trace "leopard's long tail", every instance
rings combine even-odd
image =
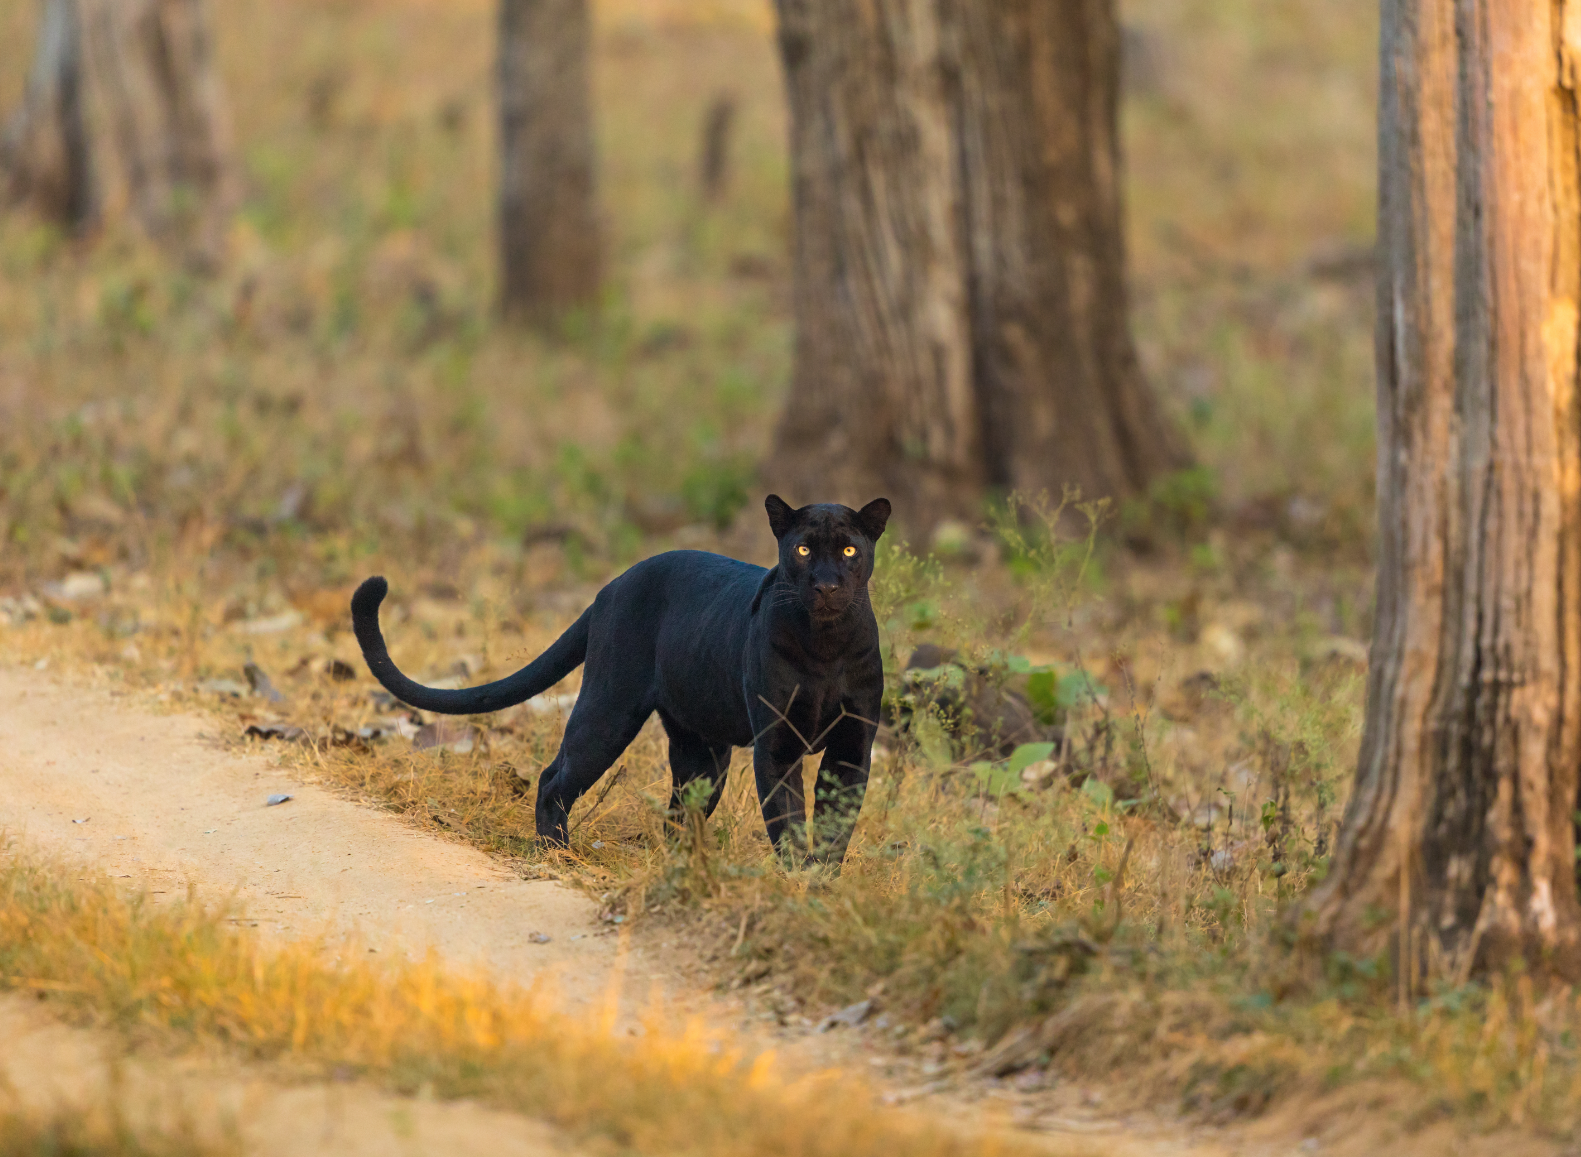
[[[403,674],[390,658],[379,625],[378,610],[389,589],[383,576],[374,576],[361,583],[351,601],[354,631],[369,669],[384,687],[400,701],[415,708],[441,714],[464,715],[490,713],[522,702],[558,683],[586,659],[591,606],[542,655],[522,669],[498,681],[471,688],[448,690],[425,687]]]

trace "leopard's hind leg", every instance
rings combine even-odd
[[[568,841],[568,813],[575,801],[588,791],[631,744],[656,706],[648,695],[635,702],[610,702],[610,695],[589,694],[586,684],[572,711],[558,754],[540,776],[535,813],[537,835],[545,841],[564,846]]]

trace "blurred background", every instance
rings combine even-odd
[[[770,0],[296,0],[201,5],[197,0],[0,0],[0,602],[0,651],[10,661],[213,715],[236,743],[265,743],[296,773],[591,890],[612,922],[687,900],[721,979],[783,993],[785,1010],[858,1000],[889,977],[888,1008],[993,1035],[1063,996],[1062,927],[1135,940],[1189,983],[1219,984],[1234,1018],[1283,904],[1324,871],[1358,747],[1373,602],[1376,6],[1363,0],[1132,0],[994,8],[1092,16],[1094,53],[1052,79],[1091,72],[1087,120],[1044,101],[1058,85],[996,79],[1023,109],[973,122],[985,157],[1021,132],[1025,156],[1061,153],[1090,191],[1091,230],[1069,229],[1065,201],[966,163],[956,174],[975,200],[1097,248],[1114,275],[1088,319],[1166,448],[1113,487],[1083,482],[1095,526],[1064,507],[1061,453],[952,465],[960,375],[879,339],[838,278],[892,273],[894,316],[931,324],[926,292],[956,304],[969,287],[930,284],[938,200],[924,109],[983,95],[892,28],[897,56],[875,50],[867,18],[898,5],[782,4],[822,30],[782,29]],[[369,573],[390,576],[384,626],[402,669],[444,687],[499,677],[542,650],[618,571],[673,546],[772,560],[763,494],[865,502],[881,484],[897,505],[872,588],[885,648],[889,721],[836,906],[772,870],[743,753],[707,840],[669,840],[666,747],[654,722],[576,814],[570,852],[538,848],[524,794],[557,747],[578,677],[532,704],[461,724],[423,718],[374,689],[348,629],[349,592]],[[500,76],[555,81],[556,116],[536,121],[505,101],[518,149],[501,139]],[[1018,325],[1082,305],[1081,280],[1027,276]],[[1015,355],[1014,326],[982,325],[971,353],[941,340],[940,366]],[[1040,740],[1007,749],[960,722],[1032,719]],[[889,371],[919,387],[902,422],[871,402]],[[1102,1032],[1108,1057],[1157,1039],[1155,1015],[1138,1013],[1135,1039]],[[1038,265],[1008,231],[989,240],[1003,271]],[[1106,385],[1056,416],[1085,421],[1122,392]],[[95,76],[85,117],[74,120],[72,59]],[[502,54],[529,10],[563,20]],[[167,93],[164,137],[141,115],[149,91]],[[994,435],[1012,441],[1036,425],[1012,406]],[[75,10],[88,49],[72,57],[72,26],[40,20]],[[524,255],[519,295],[500,271],[513,244]],[[1019,951],[1022,934],[1052,937],[1049,958]],[[98,183],[71,195],[79,152]],[[1058,364],[1062,342],[1033,332],[1041,357]],[[1049,34],[1049,55],[1087,42]],[[870,113],[884,132],[844,131]]]
[[[530,587],[597,582],[644,554],[675,544],[709,546],[760,559],[771,546],[760,509],[766,462],[793,372],[793,247],[785,90],[769,0],[594,0],[590,88],[602,263],[595,301],[543,328],[500,319],[497,229],[496,7],[472,0],[281,3],[210,6],[207,15],[235,177],[201,253],[161,243],[110,195],[91,227],[74,230],[15,200],[0,220],[0,591],[13,599],[79,572],[202,572],[209,587],[331,588],[391,562],[446,571],[478,543],[512,557]],[[1195,460],[1105,522],[1112,567],[1191,564],[1208,573],[1319,557],[1367,566],[1372,534],[1373,416],[1370,336],[1376,31],[1374,6],[1349,0],[1128,0],[1120,6],[1124,225],[1132,327],[1144,375]],[[0,0],[0,112],[16,117],[35,55],[42,6],[33,0]],[[938,528],[902,510],[897,522],[925,552]],[[1364,636],[1350,610],[1324,629]],[[940,553],[960,546],[963,527],[948,525]]]

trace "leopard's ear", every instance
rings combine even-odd
[[[776,539],[783,538],[790,529],[797,511],[777,495],[771,494],[765,498],[765,506],[772,531]]]
[[[857,514],[857,522],[870,541],[876,542],[884,532],[892,511],[891,504],[888,499],[880,497],[866,504]]]

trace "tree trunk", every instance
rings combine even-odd
[[[1059,492],[1074,483],[1089,497],[1134,495],[1188,459],[1141,378],[1127,323],[1116,126],[1120,38],[1111,0],[779,0],[780,34],[791,112],[797,331],[793,384],[769,471],[777,483],[809,500],[839,495],[852,502],[882,491],[897,499],[913,526],[977,511],[985,488]]]
[[[100,86],[105,118],[124,172],[127,198],[134,215],[153,238],[188,247],[189,255],[205,260],[216,260],[223,248],[225,224],[236,199],[229,120],[215,66],[204,0],[84,0],[95,79]]]
[[[209,261],[221,251],[226,218],[236,198],[229,125],[214,64],[203,0],[46,0],[27,97],[8,127],[1,152],[13,196],[28,201],[47,217],[78,227],[90,220],[100,205],[125,206],[150,236]]]
[[[0,137],[0,169],[8,203],[29,205],[42,217],[76,232],[89,222],[96,211],[91,158],[83,105],[83,40],[76,0],[44,0],[33,62],[22,106],[13,114]]]
[[[1356,780],[1329,875],[1307,904],[1308,929],[1323,943],[1358,954],[1392,951],[1404,985],[1432,971],[1460,977],[1520,960],[1574,978],[1581,976],[1574,846],[1581,736],[1581,415],[1577,402],[1581,240],[1577,100],[1581,3],[1505,5],[1494,0],[1386,0],[1382,10],[1378,338],[1380,566],[1366,726]]]
[[[499,211],[502,313],[536,323],[551,322],[569,309],[594,305],[600,280],[600,246],[595,194],[595,157],[590,94],[591,21],[587,0],[501,0],[499,30],[500,172]]]

